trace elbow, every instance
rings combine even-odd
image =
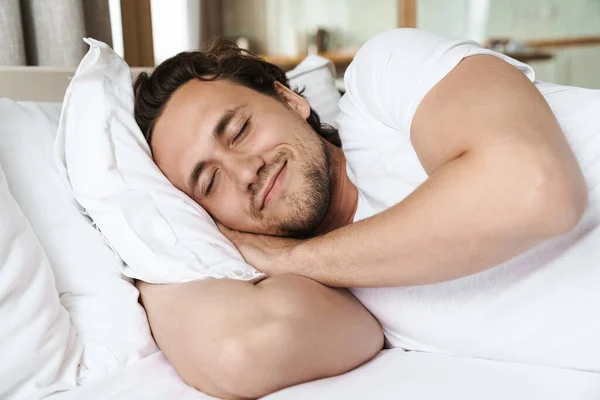
[[[586,211],[588,202],[588,191],[583,175],[577,167],[572,173],[552,174],[541,174],[533,181],[537,183],[531,186],[527,198],[528,212],[535,220],[532,225],[539,228],[539,235],[550,238],[560,236],[568,233],[576,227]]]
[[[224,335],[216,345],[221,347],[220,356],[211,367],[212,382],[220,388],[219,393],[229,399],[253,399],[261,397],[288,386],[284,369],[278,367],[286,353],[279,351],[292,346],[290,330],[285,321],[274,320],[240,332],[234,332]]]

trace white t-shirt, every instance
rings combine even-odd
[[[368,289],[352,289],[353,294],[381,321],[389,345],[412,350],[566,367],[600,372],[600,130],[600,91],[562,86],[536,81],[531,67],[505,56],[480,47],[476,43],[462,40],[452,41],[427,32],[410,29],[398,29],[385,32],[369,41],[360,49],[345,75],[346,93],[340,101],[341,115],[336,119],[346,158],[349,177],[360,193],[356,220],[367,218],[400,202],[428,178],[410,141],[410,127],[415,111],[427,92],[449,73],[461,60],[472,55],[487,54],[499,57],[522,71],[537,87],[551,106],[581,166],[588,184],[590,198],[588,210],[577,228],[567,235],[547,242],[499,266],[475,275],[448,282],[426,286]]]

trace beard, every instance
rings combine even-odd
[[[332,168],[331,154],[324,141],[306,122],[302,120],[307,128],[311,131],[309,139],[304,132],[303,137],[296,137],[296,146],[300,154],[307,155],[306,161],[302,164],[300,170],[303,180],[302,190],[295,193],[282,192],[280,199],[286,207],[287,212],[284,218],[262,218],[257,206],[259,193],[276,168],[286,159],[292,156],[286,151],[280,152],[269,165],[264,167],[259,173],[258,183],[252,193],[250,214],[253,219],[260,220],[262,226],[261,231],[270,235],[300,238],[310,236],[323,220],[328,210],[334,183],[331,172]]]
[[[288,218],[280,222],[276,230],[277,235],[291,237],[308,237],[319,226],[326,214],[330,203],[332,187],[332,181],[330,173],[331,165],[330,155],[322,142],[318,160],[316,156],[302,167],[302,173],[305,184],[302,193],[295,193],[284,196],[283,201],[287,204],[289,211]]]

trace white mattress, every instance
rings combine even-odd
[[[587,372],[485,360],[461,358],[393,349],[384,351],[365,365],[344,375],[298,385],[264,397],[267,400],[282,400],[305,399],[319,400],[344,399],[379,399],[436,400],[440,399],[483,400],[532,399],[559,400],[570,399],[585,400],[600,399],[600,374]],[[135,365],[105,378],[51,398],[55,400],[93,399],[151,400],[168,399],[201,400],[214,399],[187,386],[179,379],[171,366],[159,352],[142,360]]]

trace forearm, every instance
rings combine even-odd
[[[539,182],[539,194],[528,190],[523,197],[524,188],[537,185],[536,180],[522,174],[523,163],[507,162],[495,165],[472,155],[463,155],[432,174],[428,180],[403,201],[380,214],[313,239],[301,243],[291,252],[289,264],[295,272],[332,286],[353,287],[397,286],[427,284],[448,280],[476,273],[501,263],[531,248],[546,239],[562,232],[578,220],[579,216],[565,215],[565,220],[545,217],[561,207],[553,202],[563,202],[560,196],[548,195],[553,189],[545,187],[546,183]]]
[[[141,291],[152,329],[159,346],[178,372],[187,383],[213,395],[230,398],[259,397],[282,388],[310,380],[342,373],[359,365],[377,353],[383,340],[380,326],[357,300],[340,291],[329,288],[311,280],[296,276],[280,276],[267,279],[255,285],[245,282],[226,280],[208,280],[168,286],[142,285]]]

